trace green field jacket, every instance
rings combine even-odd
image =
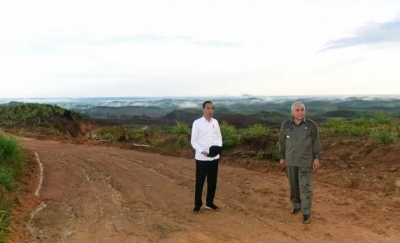
[[[312,166],[314,159],[320,159],[322,153],[321,148],[321,143],[317,126],[315,122],[309,119],[304,119],[300,124],[296,124],[293,119],[283,122],[280,130],[279,141],[279,155],[280,159],[286,159],[286,166],[298,166],[307,167]]]

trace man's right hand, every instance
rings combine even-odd
[[[282,166],[286,166],[286,161],[284,159],[280,159],[280,163]]]
[[[200,152],[205,156],[208,156],[208,152],[204,151]]]

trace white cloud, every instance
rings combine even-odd
[[[392,0],[361,1],[329,0],[231,1],[157,1],[153,0],[143,1],[22,1],[17,0],[0,3],[0,80],[4,85],[0,92],[0,97],[113,96],[135,96],[240,95],[246,93],[260,95],[371,93],[392,93],[396,91],[391,87],[399,76],[396,69],[400,60],[400,49],[397,45],[381,46],[376,50],[369,47],[356,47],[317,53],[331,40],[352,36],[354,30],[373,21],[380,22],[390,21],[400,13],[400,2]]]

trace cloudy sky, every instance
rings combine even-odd
[[[204,0],[200,1],[178,0],[159,1],[119,0],[107,1],[95,0],[62,0],[36,1],[9,0],[0,2],[0,98],[37,97],[153,96],[279,95],[332,95],[355,94],[400,94],[400,0],[257,0]]]

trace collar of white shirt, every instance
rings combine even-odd
[[[203,114],[202,121],[204,122],[208,122],[212,123],[213,122],[213,118],[211,117],[210,121],[207,120]]]

